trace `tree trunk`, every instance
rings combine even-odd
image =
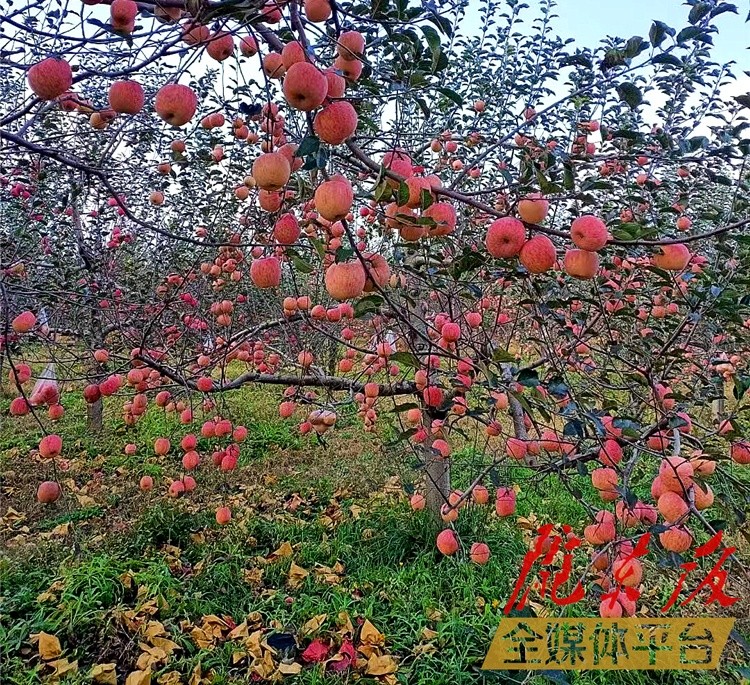
[[[432,438],[425,443],[424,455],[425,463],[425,493],[426,507],[436,520],[440,521],[441,508],[447,502],[451,490],[450,477],[450,459],[435,453],[430,449]]]
[[[712,417],[713,421],[717,423],[723,419],[725,415],[725,387],[723,379],[719,378],[716,382],[717,390],[721,395],[712,401],[711,406]]]
[[[103,401],[101,397],[93,403],[87,404],[87,429],[91,432],[98,433],[103,430]]]

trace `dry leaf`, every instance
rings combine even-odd
[[[174,670],[163,674],[156,681],[161,685],[181,685],[182,681],[181,676],[179,672]]]
[[[144,632],[144,637],[150,641],[154,638],[158,636],[163,636],[167,635],[166,629],[162,623],[153,619],[152,621],[149,621]]]
[[[301,635],[304,637],[311,635],[319,630],[327,618],[327,614],[323,613],[325,614],[320,614],[307,621],[302,627],[300,631]]]
[[[179,645],[171,640],[163,637],[156,637],[151,641],[154,647],[164,651],[167,655],[171,655],[174,650],[180,649]]]
[[[256,567],[251,569],[245,569],[243,572],[243,578],[244,582],[251,586],[257,586],[261,585],[264,573],[265,572],[263,568]]]
[[[430,608],[426,613],[427,618],[432,621],[437,622],[441,621],[443,617],[442,612],[434,608]]]
[[[151,685],[151,675],[152,675],[150,670],[138,670],[130,673],[126,678],[125,685]]]
[[[398,665],[395,659],[389,655],[384,655],[380,656],[376,655],[372,655],[369,659],[365,671],[365,675],[382,676],[395,673],[398,669]]]
[[[133,587],[134,579],[134,575],[132,571],[129,570],[119,576],[121,582],[125,588],[130,589]]]
[[[383,645],[385,641],[385,636],[379,631],[378,631],[370,621],[366,619],[362,627],[360,635],[360,639],[362,643],[372,645]]]
[[[32,636],[33,640],[38,641],[38,652],[41,659],[47,661],[60,657],[62,652],[60,642],[57,637],[43,632],[41,632]]]
[[[54,669],[52,677],[57,678],[69,673],[76,673],[78,670],[78,661],[69,662],[67,658],[62,658],[50,662],[46,665]]]
[[[413,648],[412,653],[416,656],[431,654],[437,653],[437,648],[433,642],[429,642],[417,645]]]
[[[63,537],[67,536],[70,532],[71,526],[71,522],[65,522],[57,526],[50,531],[50,537]]]
[[[309,572],[303,568],[299,566],[294,562],[292,562],[289,571],[287,584],[290,589],[295,589],[301,585],[306,577],[309,575]]]
[[[116,664],[114,663],[107,663],[94,665],[91,670],[89,676],[94,682],[103,685],[117,685]]]
[[[288,664],[280,663],[278,667],[278,671],[283,675],[296,675],[300,673],[302,669],[301,663],[293,662]]]
[[[247,619],[239,624],[228,634],[227,638],[231,640],[236,639],[245,638],[249,635]]]
[[[270,554],[267,558],[268,561],[274,561],[280,558],[289,557],[293,555],[293,549],[291,545],[287,540],[281,544],[279,548]]]
[[[435,639],[438,635],[437,631],[424,627],[421,634],[421,639],[429,641]]]
[[[354,632],[354,627],[347,611],[343,611],[338,614],[338,623],[340,627],[339,631],[342,635],[346,635],[353,636]]]

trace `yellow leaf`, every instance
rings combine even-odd
[[[257,586],[261,585],[264,573],[264,569],[262,568],[256,567],[251,569],[245,569],[243,572],[243,578],[244,582],[251,586]]]
[[[78,670],[78,661],[69,662],[67,658],[61,658],[46,664],[54,669],[53,677],[59,678],[59,677],[69,673],[76,673]]]
[[[302,669],[301,663],[293,662],[289,664],[280,663],[278,667],[278,671],[283,675],[296,675],[300,673]]]
[[[181,676],[179,672],[174,670],[163,674],[156,681],[161,685],[181,685],[182,681]]]
[[[298,588],[309,574],[309,572],[292,561],[289,571],[288,578],[288,586],[292,589]]]
[[[161,622],[154,620],[148,621],[148,623],[144,632],[144,637],[149,641],[158,636],[163,636],[167,634],[167,632],[164,626]]]
[[[309,620],[302,626],[301,631],[302,636],[308,636],[318,631],[321,627],[327,618],[327,614],[323,613],[316,616]]]
[[[71,525],[70,522],[66,522],[59,525],[52,529],[51,533],[50,533],[52,537],[63,537],[67,536],[70,532]]]
[[[269,555],[268,560],[273,561],[279,558],[292,556],[293,552],[293,549],[291,545],[288,541],[284,541],[280,547]]]
[[[167,654],[165,655],[171,655],[174,650],[180,649],[178,644],[166,638],[162,637],[155,637],[152,641],[153,646],[160,649]]]
[[[421,639],[429,641],[435,639],[438,635],[437,631],[432,630],[426,627],[422,631],[421,635]]]
[[[247,619],[236,626],[228,635],[228,639],[236,639],[248,637],[249,633]]]
[[[338,614],[338,623],[340,627],[340,633],[343,635],[347,635],[352,636],[354,633],[354,627],[347,611],[343,611]]]
[[[376,676],[382,676],[395,673],[398,669],[398,665],[395,659],[389,655],[381,655],[383,656],[372,655],[369,659],[367,663],[365,674]]]
[[[150,670],[138,670],[130,673],[126,678],[125,685],[151,685],[151,675],[152,675]]]
[[[132,571],[129,570],[119,576],[119,578],[125,588],[130,589],[133,587],[134,575]]]
[[[360,639],[362,643],[374,645],[382,645],[385,641],[385,636],[379,631],[378,631],[370,621],[366,619],[362,627],[360,635]]]
[[[107,663],[105,664],[98,664],[93,666],[89,675],[93,681],[102,685],[117,685],[116,664],[114,663]]]
[[[47,661],[58,658],[62,652],[60,642],[57,637],[43,632],[31,637],[38,641],[38,649],[39,655],[42,660]]]

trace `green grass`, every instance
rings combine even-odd
[[[412,513],[403,497],[367,496],[395,473],[410,481],[418,477],[388,449],[380,449],[364,435],[352,411],[344,412],[325,446],[297,435],[294,422],[277,419],[275,395],[248,389],[232,396],[226,411],[232,420],[249,428],[238,471],[227,477],[201,466],[198,491],[191,497],[172,501],[157,493],[139,493],[135,485],[141,475],[151,475],[161,488],[179,473],[179,450],[162,459],[153,456],[153,439],[166,435],[176,444],[185,430],[173,416],[153,407],[133,428],[123,428],[115,406],[106,406],[107,427],[101,435],[89,435],[83,419],[83,405],[77,392],[62,395],[67,414],[55,430],[65,437],[66,455],[76,462],[70,476],[83,486],[95,471],[103,473],[106,490],[98,496],[96,505],[79,505],[72,497],[44,510],[32,500],[39,474],[20,467],[41,435],[32,421],[18,421],[19,430],[0,431],[0,485],[18,488],[12,506],[28,514],[26,544],[7,547],[0,559],[0,682],[15,685],[42,683],[45,676],[28,638],[41,630],[59,636],[66,658],[79,660],[79,672],[63,680],[67,684],[90,683],[87,673],[93,664],[116,661],[121,683],[141,653],[137,642],[125,628],[121,617],[152,601],[159,607],[156,617],[181,649],[155,670],[153,683],[165,672],[177,669],[186,680],[197,663],[219,683],[248,683],[245,672],[232,662],[233,645],[228,643],[200,651],[180,625],[198,623],[205,615],[231,616],[237,623],[252,612],[260,612],[264,627],[296,634],[314,615],[327,614],[321,634],[335,634],[338,614],[347,612],[352,621],[367,618],[385,635],[387,652],[399,658],[398,682],[411,685],[478,685],[482,683],[567,682],[479,671],[518,573],[527,542],[514,520],[498,520],[487,506],[464,508],[456,526],[465,545],[482,538],[494,553],[486,567],[465,562],[466,548],[455,558],[443,558],[433,546],[437,528],[426,512]],[[497,475],[503,483],[521,482],[518,515],[579,526],[587,517],[577,498],[550,480],[536,480],[525,469],[513,468]],[[719,674],[623,672],[567,673],[567,681],[581,685],[615,685],[741,683],[736,655]],[[349,683],[352,676],[335,677],[312,666],[284,682],[302,685]],[[454,475],[460,486],[470,479],[471,447],[460,450]],[[234,520],[222,529],[214,521],[214,508],[225,499],[231,501]],[[315,567],[338,565],[344,569],[337,584],[317,580]],[[296,589],[287,586],[291,560],[311,573]],[[287,541],[295,553],[269,564],[261,561]],[[260,586],[245,582],[247,570],[264,569]],[[434,651],[424,650],[423,629],[435,630]],[[50,537],[49,532],[68,522],[72,532],[64,538]],[[125,441],[139,446],[135,456],[122,454]],[[303,502],[294,512],[287,506],[298,493]],[[567,615],[590,614],[588,607],[575,607]],[[364,676],[360,683],[380,682]],[[49,589],[52,597],[37,601]],[[8,409],[1,399],[0,416]]]

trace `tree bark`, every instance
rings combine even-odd
[[[426,507],[436,520],[440,521],[441,508],[448,500],[451,488],[450,479],[450,458],[444,458],[438,453],[430,448],[434,439],[430,438],[426,441],[423,449],[425,464],[425,493]]]
[[[101,397],[93,403],[87,403],[87,429],[92,432],[98,433],[103,430],[103,401]]]

